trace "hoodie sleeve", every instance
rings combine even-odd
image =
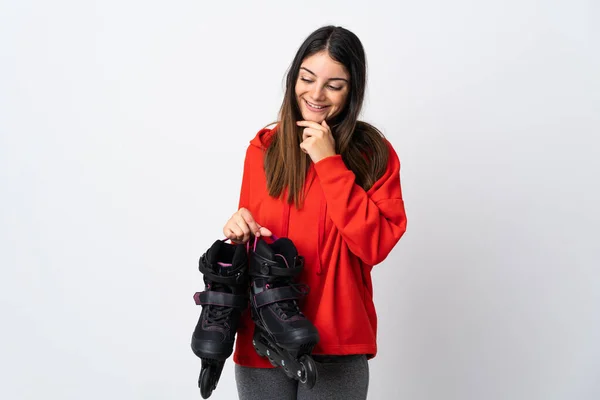
[[[243,172],[240,195],[238,206],[238,210],[243,207],[249,209],[250,207],[250,193],[254,184],[252,177],[256,172],[258,168],[262,168],[263,152],[267,147],[275,132],[275,128],[271,129],[267,128],[262,128],[249,143],[245,154]]]
[[[251,187],[249,168],[250,158],[251,144],[246,151],[243,170],[241,187],[239,201],[238,206],[238,210],[243,207],[248,209],[249,205],[250,186]]]
[[[331,156],[321,160],[315,164],[315,170],[319,178],[326,201],[329,215],[352,253],[358,257],[365,263],[372,266],[380,263],[385,259],[405,232],[407,223],[400,181],[400,161],[392,146],[387,142],[389,153],[388,167],[382,177],[367,192],[355,183],[355,174],[347,168],[340,155]]]

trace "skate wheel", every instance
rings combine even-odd
[[[216,383],[212,377],[214,373],[215,365],[209,365],[201,370],[199,382],[201,395],[204,400],[210,397],[212,393],[216,386]]]
[[[317,372],[316,365],[315,361],[311,357],[307,355],[300,356],[299,362],[302,368],[300,374],[299,381],[303,384],[309,389],[313,388],[316,382],[317,378]]]

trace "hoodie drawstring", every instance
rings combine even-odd
[[[323,239],[325,230],[325,223],[327,208],[327,204],[324,195],[321,194],[319,202],[318,227],[317,242],[317,275],[322,275],[321,247],[321,243]],[[282,237],[288,237],[289,233],[289,229],[290,211],[291,207],[288,201],[284,201],[282,217],[282,222],[281,233]],[[315,178],[314,171],[310,171],[314,174],[309,174],[308,179],[309,177],[308,188],[312,184]],[[287,190],[284,194],[284,199],[287,199]]]

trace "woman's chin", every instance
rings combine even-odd
[[[326,116],[324,115],[316,115],[312,113],[306,113],[306,112],[302,114],[304,120],[307,121],[315,122],[319,124],[321,124],[326,118]]]

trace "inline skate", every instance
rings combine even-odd
[[[226,239],[216,241],[201,257],[199,261],[199,269],[202,274],[205,285],[205,290],[194,294],[195,303],[202,306],[202,311],[192,336],[191,345],[194,354],[201,359],[201,370],[198,383],[202,397],[208,399],[216,387],[224,366],[226,359],[232,354],[235,336],[242,311],[248,306],[248,255],[246,246],[225,243]]]
[[[315,363],[311,356],[312,350],[319,340],[318,330],[304,315],[299,308],[298,299],[308,293],[308,286],[294,282],[304,265],[304,258],[299,256],[296,248],[289,238],[274,238],[274,242],[269,244],[264,240],[256,239],[249,249],[251,300],[251,311],[255,326],[253,344],[256,351],[261,357],[267,357],[273,366],[281,367],[289,377],[299,381],[310,389],[314,386],[317,378],[317,372]]]

